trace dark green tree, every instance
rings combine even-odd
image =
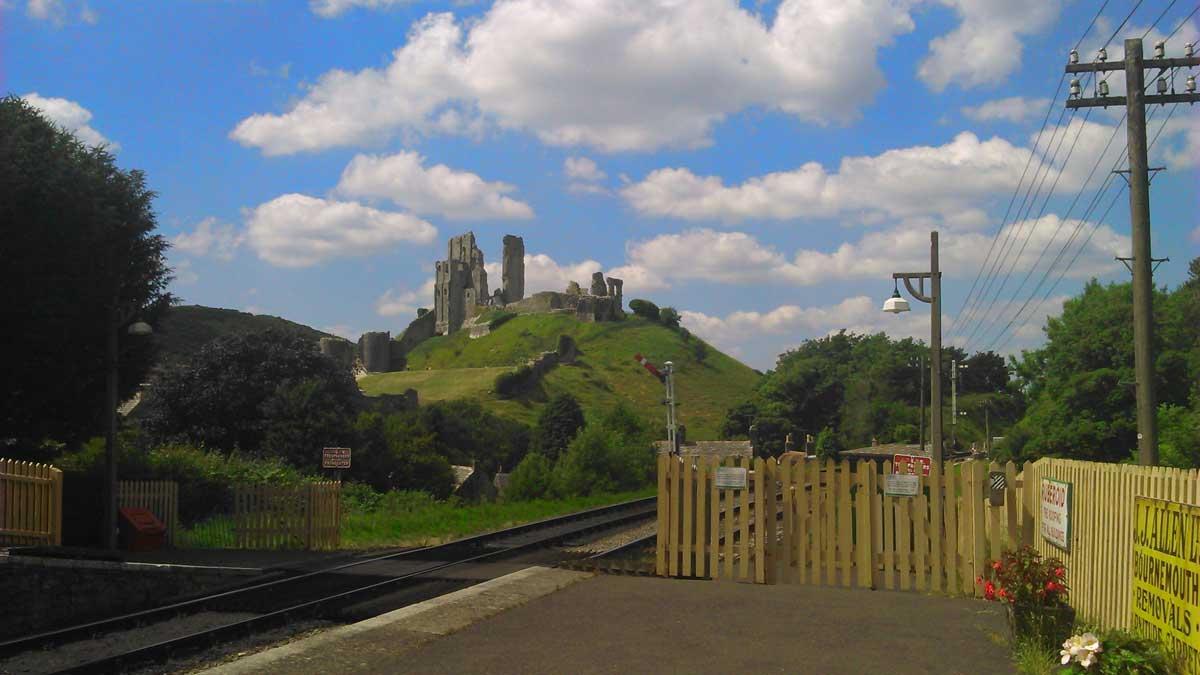
[[[641,299],[634,299],[629,302],[629,309],[636,315],[654,322],[659,322],[660,310],[656,304],[647,300]]]
[[[262,333],[220,337],[204,347],[191,359],[162,371],[152,382],[145,396],[143,426],[158,441],[183,440],[226,451],[237,449],[252,451],[265,450],[264,443],[270,437],[270,450],[284,453],[301,467],[317,462],[322,445],[345,437],[346,419],[353,419],[362,401],[357,385],[350,372],[319,352],[315,343],[291,332],[266,331]],[[288,426],[300,427],[309,436],[300,440]],[[303,447],[287,446],[292,442],[303,443]]]
[[[670,328],[677,329],[680,327],[681,316],[676,309],[672,307],[664,307],[659,310],[658,321],[663,325]]]
[[[6,355],[0,366],[0,439],[14,439],[18,447],[4,450],[9,457],[48,438],[71,442],[102,430],[107,415],[106,360],[108,335],[119,330],[119,397],[129,397],[144,380],[153,362],[153,339],[129,336],[124,331],[134,320],[156,324],[173,301],[166,288],[171,276],[163,256],[169,244],[157,233],[151,193],[141,171],[119,169],[113,156],[103,148],[90,148],[50,122],[19,97],[0,98],[0,239],[6,278],[0,289],[6,320]]]
[[[585,424],[584,414],[577,400],[569,394],[554,395],[541,411],[531,439],[531,450],[539,452],[555,461]]]

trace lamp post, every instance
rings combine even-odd
[[[118,475],[116,452],[116,438],[118,410],[118,376],[119,356],[118,343],[120,326],[129,320],[135,313],[133,309],[123,308],[119,305],[119,300],[115,300],[109,307],[109,326],[107,332],[106,376],[107,392],[106,412],[108,416],[105,450],[106,465],[105,500],[102,543],[107,550],[115,550],[117,546]],[[128,326],[128,335],[145,336],[153,332],[152,326],[144,322],[138,321]]]
[[[930,272],[901,272],[893,273],[894,282],[903,280],[907,290],[916,299],[931,305],[931,347],[932,353],[930,361],[931,459],[941,473],[943,463],[941,373],[941,274],[939,270],[938,245],[938,232],[934,231],[929,234],[931,239],[930,260]],[[909,303],[900,295],[896,284],[892,297],[885,301],[883,311],[896,314],[909,311]],[[930,295],[925,295],[924,282],[927,278],[930,282]],[[914,288],[912,284],[913,279],[918,281],[918,287]]]

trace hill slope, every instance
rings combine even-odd
[[[257,333],[272,329],[297,333],[315,342],[323,337],[335,337],[310,327],[274,316],[250,314],[236,310],[192,305],[173,307],[160,325],[155,327],[155,339],[160,349],[159,363],[164,365],[177,362],[190,356],[210,341],[223,335]]]
[[[657,364],[670,360],[675,364],[679,417],[692,439],[715,439],[727,409],[738,403],[751,391],[760,376],[751,368],[692,337],[687,341],[675,331],[637,317],[610,323],[584,323],[566,314],[520,315],[500,325],[489,335],[471,341],[465,330],[450,336],[435,337],[417,346],[408,356],[407,372],[367,375],[359,383],[367,394],[399,393],[410,387],[417,389],[423,402],[455,397],[476,399],[495,413],[527,423],[534,422],[543,403],[557,393],[571,393],[588,411],[609,408],[621,400],[656,428],[664,423],[663,386],[632,359],[639,352]],[[528,395],[514,400],[499,400],[490,391],[495,375],[505,367],[514,367],[544,351],[554,350],[560,334],[572,336],[581,351],[576,365],[554,367]],[[703,361],[697,360],[696,344],[703,344],[707,353]]]

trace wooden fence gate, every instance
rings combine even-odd
[[[299,548],[314,550],[331,550],[340,547],[340,482],[318,482],[295,487],[266,486],[262,485],[237,487],[234,494],[234,515],[233,524],[234,544],[237,548],[258,549],[276,549]]]
[[[179,528],[178,509],[178,484],[174,481],[120,481],[118,485],[118,508],[138,507],[147,509],[157,517],[167,527],[166,542],[170,547],[178,543],[177,533]]]
[[[52,466],[0,458],[0,545],[61,545],[62,533],[62,471]]]
[[[664,455],[658,458],[658,531],[656,569],[661,576],[705,577],[759,583],[799,583],[970,594],[981,594],[974,581],[986,562],[1014,543],[1028,543],[1032,535],[1030,508],[1036,496],[1011,462],[1003,467],[976,460],[947,466],[947,474],[921,477],[918,496],[901,497],[884,494],[885,476],[892,472],[891,462],[821,460],[786,454],[781,460],[738,457],[683,457]],[[746,489],[718,488],[717,475],[721,466],[747,470]],[[1004,506],[988,506],[988,471],[1001,471],[1005,474]]]

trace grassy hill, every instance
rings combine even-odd
[[[293,332],[315,341],[323,337],[333,336],[304,325],[273,316],[250,314],[242,311],[193,305],[173,307],[160,325],[155,327],[155,338],[160,350],[159,363],[166,364],[177,362],[193,354],[210,341],[222,335],[258,333],[271,329]]]
[[[726,410],[741,401],[752,389],[760,376],[753,369],[705,344],[707,356],[698,361],[695,344],[703,342],[693,335],[687,342],[678,332],[634,316],[618,323],[583,323],[566,314],[537,314],[514,317],[480,339],[470,340],[466,331],[430,339],[408,354],[408,371],[368,375],[359,384],[369,394],[399,393],[410,387],[417,390],[423,402],[453,398],[474,398],[497,414],[532,424],[545,401],[559,392],[571,393],[587,409],[604,409],[623,401],[655,427],[664,424],[663,386],[632,359],[639,352],[659,365],[668,360],[675,362],[679,417],[692,439],[715,439]],[[554,350],[560,334],[572,336],[581,351],[576,365],[555,367],[527,396],[511,400],[499,400],[490,391],[496,374],[520,364],[542,352]]]

